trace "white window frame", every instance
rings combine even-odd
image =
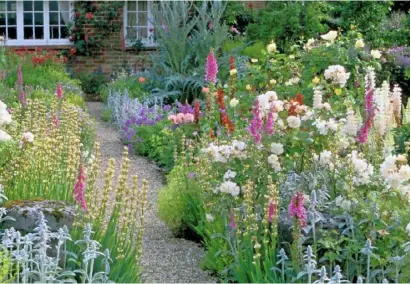
[[[34,46],[57,45],[73,45],[69,38],[65,39],[50,39],[49,2],[50,1],[43,1],[43,11],[44,35],[44,39],[24,39],[24,24],[23,19],[24,15],[23,6],[23,1],[19,0],[16,0],[16,6],[17,28],[17,39],[5,39],[5,46]],[[69,2],[69,19],[72,19],[74,12],[73,5],[73,1],[66,1]]]
[[[127,38],[127,26],[128,8],[127,10],[128,5],[128,1],[125,1],[125,3],[123,9],[123,32],[127,48],[133,44]],[[146,0],[147,2],[147,22],[148,20],[147,27],[148,30],[147,33],[148,35],[150,33],[149,29],[154,29],[154,27],[152,23],[153,19],[152,10],[152,5],[153,1],[151,0]],[[152,38],[142,39],[142,43],[144,44],[144,47],[155,47],[158,45],[157,44],[154,40],[154,31],[152,34]],[[138,3],[138,0],[134,0]]]

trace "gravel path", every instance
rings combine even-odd
[[[144,158],[134,155],[130,155],[130,175],[137,175],[140,180],[144,179],[148,180],[148,206],[146,214],[146,222],[144,240],[143,239],[144,250],[142,260],[143,271],[142,278],[143,282],[150,283],[156,282],[159,283],[194,283],[192,282],[203,283],[216,282],[216,279],[211,276],[200,268],[200,263],[205,251],[196,243],[183,239],[174,238],[171,232],[163,222],[158,218],[156,213],[157,209],[156,202],[158,190],[163,186],[164,177],[158,167]],[[101,116],[103,108],[103,104],[98,102],[88,102],[87,107],[90,115],[94,117],[96,121],[97,133],[97,140],[100,144],[101,160],[100,169],[105,170],[108,164],[108,160],[112,157],[116,159],[116,170],[119,170],[122,154],[124,147],[121,142],[117,131],[109,126],[101,120]]]

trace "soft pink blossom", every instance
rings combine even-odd
[[[86,178],[85,169],[83,165],[80,165],[76,184],[75,184],[73,193],[76,201],[77,201],[83,210],[85,211],[87,210],[87,206],[85,198],[85,189],[86,183],[85,185]]]

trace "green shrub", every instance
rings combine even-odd
[[[91,98],[97,98],[99,94],[101,89],[106,85],[107,81],[107,79],[100,69],[95,72],[91,73],[88,73],[84,72],[76,75],[81,83],[82,90],[87,94],[85,95]]]
[[[103,110],[102,116],[102,120],[106,122],[110,122],[111,118],[111,115],[112,113],[110,109],[107,108]]]
[[[266,46],[261,42],[257,42],[253,44],[253,45],[245,47],[243,51],[242,50],[242,54],[247,56],[251,58],[255,58],[262,62],[266,58],[261,51],[266,50]]]
[[[127,89],[130,98],[137,98],[141,101],[147,95],[146,88],[146,84],[139,82],[139,77],[135,76],[122,76],[118,78],[118,79],[111,83],[106,84],[101,87],[99,91],[100,96],[103,101],[106,102],[109,94],[109,91],[112,90],[120,91],[122,94],[125,89]]]
[[[288,2],[267,2],[265,8],[260,10],[259,15],[255,18],[255,22],[247,26],[247,34],[248,40],[255,41],[262,41],[265,45],[274,40],[278,48],[284,51],[297,42],[301,38],[309,39],[307,38],[315,37],[319,34],[327,31],[327,26],[325,22],[328,18],[329,3],[324,1],[318,2]]]

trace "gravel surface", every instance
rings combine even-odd
[[[145,178],[148,182],[147,206],[145,232],[143,243],[144,249],[142,261],[143,270],[142,277],[143,282],[150,283],[209,283],[211,282],[216,283],[216,279],[200,268],[200,264],[204,254],[204,250],[198,244],[184,239],[174,238],[171,232],[167,227],[157,216],[157,209],[156,202],[158,190],[162,187],[164,180],[164,176],[156,165],[150,162],[145,158],[134,155],[130,155],[130,165],[129,176],[137,175],[140,181]],[[112,157],[116,159],[116,174],[119,170],[122,154],[124,147],[116,130],[101,120],[101,116],[103,108],[103,104],[98,102],[88,102],[87,107],[90,115],[94,117],[96,121],[97,135],[97,140],[100,144],[101,160],[100,170],[105,171],[108,165],[108,160]],[[103,180],[100,178],[98,186],[103,184]]]

